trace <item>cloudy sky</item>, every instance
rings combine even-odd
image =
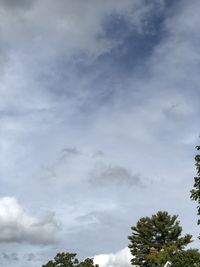
[[[0,199],[0,265],[7,267],[39,267],[60,251],[77,252],[79,258],[95,255],[95,261],[105,267],[120,266],[128,266],[130,256],[127,248],[131,225],[135,224],[140,217],[150,215],[160,210],[166,210],[171,214],[178,214],[185,233],[192,233],[195,239],[193,246],[200,247],[197,237],[200,230],[196,225],[197,220],[195,203],[190,200],[190,191],[195,173],[194,163],[195,145],[199,143],[200,91],[200,35],[199,31],[200,19],[200,0],[56,0],[0,0]]]

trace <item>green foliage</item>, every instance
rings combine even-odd
[[[55,259],[50,261],[46,264],[41,266],[44,267],[98,267],[98,265],[94,264],[93,259],[87,258],[84,261],[80,262],[78,260],[75,253],[67,253],[61,252],[63,253],[59,253],[53,258]]]
[[[195,266],[196,267],[200,267],[200,254],[198,250],[196,249],[191,249],[187,250],[177,254],[172,260],[172,267],[191,267]]]
[[[183,250],[185,246],[191,242],[191,235],[186,235],[181,238],[182,227],[178,224],[181,222],[177,221],[177,215],[171,216],[166,212],[159,211],[158,213],[149,217],[144,217],[139,220],[135,226],[131,227],[132,231],[132,235],[128,237],[130,241],[129,247],[134,258],[131,261],[133,265],[143,266],[148,267],[159,266],[160,263],[164,263],[172,257],[177,253]]]
[[[197,203],[197,214],[200,215],[200,154],[197,154],[195,157],[195,164],[197,172],[197,176],[194,177],[194,182],[193,189],[191,191],[191,199],[196,201]],[[199,151],[200,150],[200,146],[196,146],[197,151]],[[200,224],[200,220],[198,220],[198,224]]]
[[[177,249],[176,245],[164,245],[162,249],[160,251],[156,250],[155,253],[150,253],[147,257],[150,264],[150,266],[164,266],[167,261],[172,261],[173,258],[176,253]]]
[[[200,254],[198,250],[196,249],[191,249],[184,251],[179,251],[178,253],[174,253],[175,246],[169,246],[171,247],[166,247],[161,251],[153,255],[150,259],[151,265],[152,267],[157,266],[164,266],[164,264],[168,261],[170,261],[172,263],[172,267],[191,267],[195,266],[196,267],[200,267]]]

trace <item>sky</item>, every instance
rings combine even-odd
[[[198,237],[200,230],[197,226],[196,204],[189,199],[195,173],[194,159],[195,147],[199,142],[200,92],[200,49],[199,18],[200,4],[198,0],[69,0],[0,0],[0,196],[0,265],[7,267],[39,267],[62,251],[76,252],[79,259],[91,256],[102,267],[128,267],[131,256],[127,247],[129,242],[127,237],[131,234],[131,227],[142,217],[151,215],[160,210],[165,210],[172,214],[178,214],[184,233],[192,233],[194,241],[191,246],[200,248]]]

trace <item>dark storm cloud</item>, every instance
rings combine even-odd
[[[114,166],[98,164],[91,172],[90,175],[90,180],[91,184],[97,185],[100,186],[110,186],[115,185],[119,186],[122,185],[141,186],[142,184],[141,178],[140,175],[136,174],[132,174],[132,172],[124,167],[120,166]]]

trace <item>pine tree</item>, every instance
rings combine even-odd
[[[144,217],[139,220],[136,225],[131,227],[132,231],[132,235],[128,237],[130,241],[129,247],[133,256],[131,261],[133,265],[148,267],[150,266],[157,266],[156,263],[153,265],[154,257],[160,252],[168,251],[168,255],[177,253],[184,249],[185,246],[191,242],[192,235],[186,235],[183,237],[181,237],[182,227],[178,224],[181,222],[177,221],[177,215],[170,216],[167,212],[159,211],[158,213],[149,217]]]
[[[195,164],[197,172],[197,176],[194,177],[194,182],[193,189],[191,191],[191,199],[197,201],[198,204],[197,209],[197,215],[200,215],[200,154],[197,154],[195,157]],[[200,146],[196,146],[197,151],[199,151],[200,150]],[[200,224],[200,219],[198,219],[198,224]]]

